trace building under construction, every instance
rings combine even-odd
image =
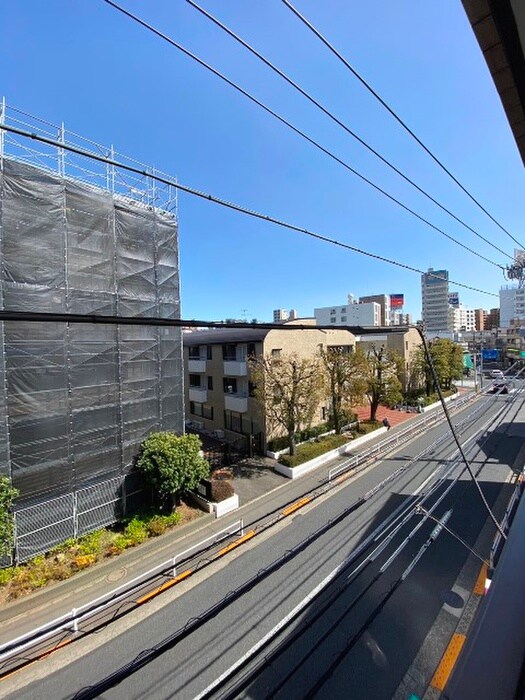
[[[180,329],[143,326],[18,322],[0,322],[0,473],[6,474],[17,489],[15,558],[20,562],[57,543],[115,521],[139,489],[131,472],[141,442],[154,430],[183,430],[182,350]],[[0,303],[2,310],[180,318],[178,235],[175,200],[157,188],[155,179],[130,180],[129,174],[69,154],[64,149],[29,146],[7,132],[0,132]],[[20,113],[7,111],[2,105],[0,123],[8,124],[8,116],[20,123]],[[59,140],[66,144],[64,127],[57,129]],[[113,148],[105,151],[115,159]]]

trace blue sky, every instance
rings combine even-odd
[[[10,105],[70,129],[177,177],[181,183],[421,269],[446,268],[452,279],[496,294],[505,281],[500,270],[461,249],[397,207],[185,56],[99,0],[72,2],[68,0],[7,0],[0,30],[0,91]],[[524,241],[524,169],[493,82],[459,0],[444,0],[438,3],[380,0],[365,2],[296,0],[295,6],[317,26],[473,194],[519,240]],[[182,317],[214,320],[228,317],[269,320],[274,308],[296,308],[302,316],[312,315],[313,308],[346,303],[347,294],[405,293],[406,311],[420,317],[420,276],[180,194],[179,201]],[[203,6],[252,44],[403,171],[466,222],[510,254],[516,246],[450,182],[351,75],[279,0],[262,2],[203,0]],[[190,49],[433,223],[499,264],[510,262],[417,193],[183,0],[121,0],[121,4]],[[499,305],[498,298],[450,286],[467,306],[491,308]]]

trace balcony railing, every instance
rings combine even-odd
[[[189,387],[189,400],[194,402],[201,403],[207,403],[207,389],[203,387]]]
[[[206,372],[206,359],[202,358],[200,359],[192,358],[188,359],[188,371],[191,373],[202,373]]]
[[[240,360],[224,360],[224,376],[247,376],[248,370],[248,366],[246,361]]]
[[[248,395],[239,393],[237,394],[224,394],[225,404],[225,409],[228,410],[240,413],[244,413],[248,411]]]

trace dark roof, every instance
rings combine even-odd
[[[256,328],[245,329],[241,328],[221,328],[210,330],[196,331],[189,333],[183,333],[183,342],[184,346],[192,346],[204,344],[217,344],[239,342],[251,342],[262,341],[270,331],[272,329]]]

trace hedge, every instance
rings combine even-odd
[[[298,446],[295,456],[283,455],[279,458],[279,462],[289,467],[295,467],[316,457],[324,453],[342,446],[348,442],[348,435],[331,435],[320,439],[319,441],[308,443]]]

